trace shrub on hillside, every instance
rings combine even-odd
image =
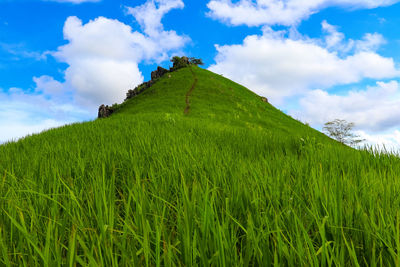
[[[125,102],[128,99],[132,98],[138,95],[148,88],[152,85],[152,82],[150,80],[149,82],[145,82],[139,85],[133,89],[129,89],[126,95],[126,97]]]
[[[190,63],[188,57],[184,56],[182,57],[174,56],[171,60],[172,64],[173,62],[173,68],[172,66],[171,71],[174,71],[179,69],[182,68],[189,66]]]
[[[189,58],[185,56],[180,57],[176,56],[171,59],[172,64],[173,62],[173,67],[168,70],[159,66],[157,68],[155,71],[151,72],[151,80],[147,82],[145,82],[137,86],[136,88],[128,90],[125,101],[136,96],[140,94],[150,87],[155,83],[164,75],[169,72],[173,72],[174,71],[182,68],[187,67],[190,65],[204,65],[203,61],[201,59],[193,57]]]
[[[193,65],[204,65],[203,61],[201,60],[203,59],[197,58],[192,57],[190,58],[189,59],[189,63]]]

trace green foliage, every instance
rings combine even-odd
[[[190,63],[188,58],[184,56],[182,57],[174,56],[171,60],[171,61],[173,64],[172,71],[175,71],[182,68],[188,67]]]
[[[322,134],[285,115],[243,87],[208,71],[191,66],[198,83],[190,95],[190,113],[185,115],[185,95],[195,79],[189,68],[181,69],[164,78],[138,96],[123,103],[111,117],[86,123],[69,125],[25,138],[19,141],[0,146],[0,265],[9,266],[360,266],[396,266],[400,257],[400,214],[398,208],[400,204],[400,161],[398,157],[377,152],[360,151],[338,144]]]
[[[203,61],[201,60],[203,59],[191,57],[189,59],[189,63],[195,65],[204,65]]]
[[[120,105],[121,104],[115,103],[109,108],[114,112],[117,111],[119,109]]]

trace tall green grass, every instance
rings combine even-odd
[[[11,266],[284,266],[399,266],[400,234],[400,161],[398,157],[376,151],[358,151],[341,145],[285,115],[262,101],[251,92],[219,76],[194,67],[199,82],[191,94],[189,115],[185,115],[185,95],[193,83],[193,76],[188,69],[177,71],[171,78],[165,77],[142,95],[123,104],[118,112],[110,118],[66,126],[28,137],[20,141],[0,146],[0,265]]]

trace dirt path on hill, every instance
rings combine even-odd
[[[190,97],[197,84],[198,80],[197,76],[196,75],[190,66],[190,70],[194,78],[194,81],[191,87],[188,92],[187,92],[185,97],[186,105],[184,112],[184,114],[188,114],[190,110]]]

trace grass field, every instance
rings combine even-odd
[[[194,67],[182,69],[164,77],[144,93],[122,104],[117,112],[109,118],[65,126],[0,146],[0,265],[9,266],[329,266],[395,266],[400,264],[400,159],[395,156],[376,152],[358,151],[342,145],[282,113],[243,87],[208,71]]]

